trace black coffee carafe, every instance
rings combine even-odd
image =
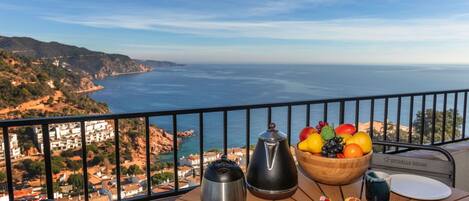
[[[274,123],[270,123],[268,130],[260,135],[255,149],[248,167],[246,183],[249,190],[255,196],[265,199],[274,200],[287,198],[294,194],[297,188],[298,182],[297,169],[293,158],[290,151],[286,135],[276,129]]]

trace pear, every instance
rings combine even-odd
[[[321,135],[317,134],[311,134],[303,141],[298,144],[298,149],[316,154],[321,153],[322,148],[324,143],[322,138]]]

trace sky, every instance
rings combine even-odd
[[[0,0],[0,36],[26,36],[45,41],[55,41],[110,53],[121,53],[140,59],[168,60],[183,63],[256,63],[279,64],[319,64],[323,63],[340,64],[469,64],[469,0],[276,0],[163,0],[153,1],[135,0],[131,1],[93,0],[72,1],[68,0]]]

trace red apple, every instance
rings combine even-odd
[[[308,136],[312,134],[317,133],[317,130],[315,128],[311,127],[306,127],[300,132],[299,139],[300,137],[300,141],[305,141],[303,140],[307,139]]]
[[[335,127],[335,133],[338,135],[344,134],[348,134],[352,135],[356,133],[356,129],[354,125],[350,124],[343,124],[339,125],[336,129]]]

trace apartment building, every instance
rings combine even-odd
[[[10,148],[10,157],[13,159],[17,159],[21,157],[22,157],[21,149],[19,146],[17,135],[12,133],[13,134],[9,134]],[[0,161],[4,160],[5,153],[5,149],[4,145],[3,138],[0,138]]]
[[[200,166],[200,155],[196,154],[195,155],[191,154],[190,156],[184,157],[184,156],[180,158],[179,162],[181,166],[188,166],[192,167],[197,168]],[[204,165],[208,165],[207,164],[216,160],[220,157],[220,153],[214,152],[205,152],[204,155]]]
[[[50,143],[51,150],[58,150],[65,151],[63,150],[73,149],[81,147],[81,129],[79,123],[68,123],[66,124],[59,124],[49,125],[49,129]],[[108,122],[104,121],[90,121],[85,124],[85,129],[86,143],[90,144],[94,142],[100,142],[115,138],[114,137],[114,132],[112,126]],[[42,127],[34,127],[34,139],[37,144],[39,151],[43,154],[43,142]]]

